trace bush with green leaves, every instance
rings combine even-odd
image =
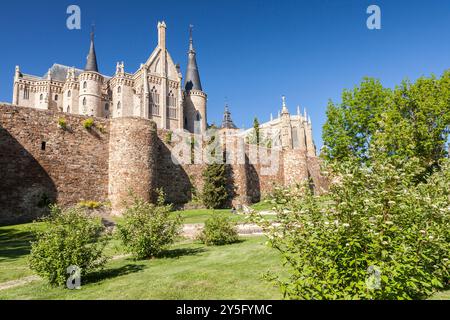
[[[156,205],[135,197],[133,202],[126,210],[123,216],[123,220],[117,225],[119,238],[123,243],[127,252],[133,254],[136,259],[145,259],[157,256],[170,245],[173,244],[180,231],[182,220],[180,215],[171,216],[171,205],[165,205],[164,195],[161,191]]]
[[[416,178],[422,167],[418,159],[403,161],[391,157],[374,159],[370,167],[356,165],[346,162],[336,163],[329,169],[334,179],[328,194],[319,196],[313,194],[307,186],[288,190],[279,189],[274,199],[279,216],[279,225],[273,225],[260,217],[256,219],[263,226],[269,237],[270,244],[282,253],[285,263],[291,267],[289,279],[282,278],[275,274],[267,274],[268,278],[275,281],[281,288],[287,299],[421,299],[430,296],[434,291],[442,289],[449,283],[450,221],[450,161],[441,161],[441,170],[433,172],[425,181],[418,182]]]
[[[67,128],[67,122],[65,118],[59,118],[58,121],[58,127],[62,129],[62,130],[66,130]]]
[[[231,221],[231,219],[224,215],[220,214],[213,213],[212,217],[206,221],[205,226],[203,230],[200,234],[198,238],[201,242],[209,246],[212,245],[218,246],[221,245],[225,245],[234,243],[238,241],[238,233],[236,229],[236,224]]]
[[[33,228],[35,241],[31,243],[31,252],[28,260],[30,268],[52,285],[57,285],[61,286],[65,285],[69,275],[66,270],[73,265],[81,269],[81,277],[100,268],[106,263],[107,259],[103,254],[103,250],[106,244],[108,238],[104,233],[104,227],[99,218],[91,217],[83,210],[79,208],[72,208],[64,210],[57,206],[52,206],[50,215],[42,219],[43,225],[37,225]]]
[[[93,118],[89,118],[84,121],[83,122],[83,127],[88,130],[94,127],[95,126],[95,122]]]

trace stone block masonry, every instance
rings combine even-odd
[[[90,117],[4,104],[0,104],[0,225],[29,222],[46,213],[48,203],[57,203],[62,206],[72,206],[83,200],[110,202],[112,215],[120,215],[130,198],[130,192],[141,198],[152,202],[155,198],[157,188],[163,189],[169,202],[179,206],[191,202],[194,191],[201,192],[203,184],[202,174],[207,164],[175,164],[172,159],[173,145],[166,139],[170,131],[158,130],[154,122],[143,118],[126,117],[110,119],[94,118],[94,128],[84,129],[83,122]],[[310,177],[316,187],[324,186],[326,182],[320,175],[318,158],[307,155],[304,150],[282,150],[279,155],[279,169],[271,175],[265,175],[261,164],[251,164],[248,158],[245,164],[235,164],[228,167],[229,180],[228,187],[232,194],[230,205],[248,204],[259,201],[264,196],[271,193],[275,186],[292,186]],[[58,127],[59,118],[65,120],[67,128]]]
[[[95,118],[95,127],[88,130],[82,126],[87,117],[58,113],[8,105],[0,105],[0,224],[18,223],[31,221],[45,212],[48,203],[56,202],[64,206],[77,203],[81,200],[106,201],[108,197],[109,126],[109,120]],[[58,122],[60,118],[66,119],[67,129],[58,128]]]

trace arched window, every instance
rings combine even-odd
[[[71,91],[69,90],[67,94],[67,98],[68,96],[70,99],[71,95]]]
[[[117,109],[120,110],[121,108],[121,104],[120,100],[117,104]]]
[[[87,89],[87,83],[86,80],[83,84],[83,89]]]
[[[201,118],[200,115],[201,114],[197,112],[196,118],[196,122],[197,120],[199,122]]]
[[[121,86],[119,86],[117,90],[117,94],[118,92],[120,95],[121,91]]]
[[[54,100],[57,101],[58,101],[58,95],[55,95],[55,96]]]
[[[86,106],[87,102],[86,98],[84,98],[83,101],[83,106]]]
[[[43,99],[43,94],[40,94],[40,101],[44,100]]]

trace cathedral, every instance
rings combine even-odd
[[[29,75],[22,73],[18,65],[15,71],[13,97],[13,105],[95,117],[114,118],[135,116],[153,120],[157,125],[159,129],[173,130],[182,128],[194,133],[200,133],[205,131],[207,126],[207,94],[203,92],[198,69],[192,35],[192,27],[190,33],[187,70],[184,82],[179,65],[174,63],[166,47],[166,22],[158,22],[158,45],[145,63],[134,73],[125,72],[124,62],[117,62],[116,73],[111,77],[101,74],[98,67],[94,41],[94,34],[91,33],[90,49],[84,70],[57,64],[53,65],[43,77]]]

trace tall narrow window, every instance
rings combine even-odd
[[[109,111],[109,105],[107,102],[105,105],[105,111]]]
[[[121,91],[121,86],[119,86],[117,90],[117,94],[118,92],[120,95]]]
[[[87,83],[86,80],[83,84],[83,89],[87,89]]]
[[[167,109],[168,117],[173,119],[177,119],[177,114],[176,101],[176,97],[175,97],[173,92],[171,91],[170,91],[167,97]]]
[[[121,102],[119,101],[117,105],[117,109],[120,110],[121,108]]]
[[[159,116],[160,115],[159,108],[159,95],[155,87],[153,87],[151,91],[150,112],[153,115]]]
[[[68,106],[67,109],[67,113],[70,113],[70,106]]]
[[[40,101],[44,100],[43,99],[43,94],[40,94]]]
[[[29,98],[29,87],[24,87],[24,91],[23,96],[24,100],[28,100]]]
[[[71,95],[71,91],[69,90],[67,94],[67,98],[68,96],[70,99]]]
[[[84,98],[83,101],[83,106],[86,106],[87,102],[86,98]]]
[[[54,100],[57,101],[58,101],[58,95],[55,95],[55,96]]]

